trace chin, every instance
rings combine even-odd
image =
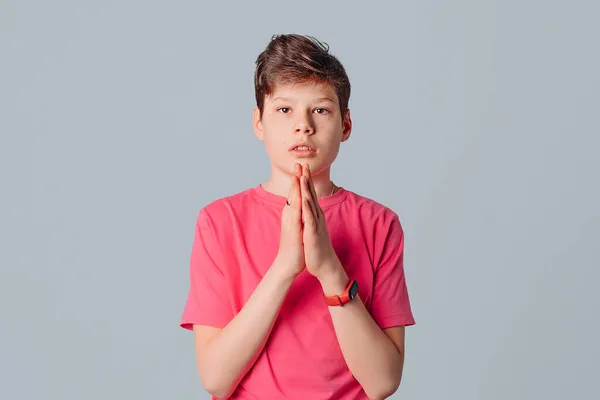
[[[300,159],[296,161],[303,165],[307,163],[308,164],[310,168],[311,174],[314,176],[319,174],[326,170],[326,169],[330,167],[331,164],[324,163],[322,160],[314,160],[316,159],[308,160],[304,159]],[[292,174],[293,172],[293,168],[291,172]]]
[[[291,154],[291,157],[283,157],[285,158],[278,157],[272,164],[278,169],[288,175],[294,175],[294,163],[298,163],[302,165],[308,164],[313,175],[317,175],[330,167],[332,163],[327,160],[322,159],[319,155],[310,157],[297,157]]]

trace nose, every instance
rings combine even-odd
[[[303,134],[310,135],[314,134],[314,128],[312,123],[309,117],[305,117],[297,121],[297,122],[294,126],[294,133],[297,134]]]

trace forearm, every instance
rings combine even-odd
[[[227,397],[232,393],[259,356],[267,340],[283,302],[294,279],[282,266],[279,260],[275,260],[246,303],[240,311],[208,344],[204,355],[203,370],[199,374],[205,378],[203,382],[207,390],[219,397]]]
[[[371,399],[383,399],[395,392],[400,384],[403,365],[403,356],[396,347],[393,342],[379,327],[368,312],[358,295],[354,300],[347,303],[342,306],[333,306],[329,308],[338,341],[349,369]],[[350,280],[341,265],[331,267],[332,271],[319,278],[324,292],[326,296],[342,293]]]

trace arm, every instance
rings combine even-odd
[[[300,167],[296,166],[296,174],[291,177],[292,183],[287,205],[283,209],[281,217],[281,229],[279,251],[274,261],[240,312],[229,320],[222,330],[205,326],[194,325],[198,372],[202,383],[206,390],[218,398],[229,397],[255,362],[263,349],[288,291],[296,277],[305,267],[302,241],[301,210],[301,200],[299,179]],[[204,303],[206,307],[218,307],[222,303],[220,293],[213,290],[213,297],[207,297],[205,291],[202,299],[195,302]],[[208,269],[210,257],[203,258],[208,264],[203,268],[199,266],[192,271],[197,272]],[[200,276],[197,281],[203,281]]]
[[[337,338],[349,369],[371,399],[384,399],[391,395],[398,389],[401,380],[404,361],[404,329],[396,327],[384,331],[379,328],[358,296],[354,300],[342,306],[329,307]],[[326,296],[342,293],[346,287],[349,278],[340,264],[327,269],[331,272],[318,278]]]
[[[282,263],[276,259],[242,309],[222,330],[198,325],[194,326],[198,372],[202,383],[205,389],[216,397],[221,398],[229,397],[257,359],[267,340],[286,295],[294,279],[287,268],[283,267]]]
[[[394,393],[400,384],[404,362],[404,328],[398,319],[392,328],[382,330],[359,298],[343,305],[330,307],[330,312],[338,341],[348,368],[367,394],[372,399],[383,399]],[[326,296],[341,294],[348,284],[349,278],[335,253],[330,240],[323,211],[317,202],[317,196],[311,177],[308,164],[301,180],[303,204],[305,258],[307,270],[319,280]],[[378,235],[378,246],[385,250],[377,261],[378,269],[375,282],[374,301],[378,308],[377,316],[379,320],[392,310],[397,314],[399,305],[403,304],[405,321],[412,322],[407,313],[409,305],[406,291],[401,289],[404,284],[402,268],[403,246],[403,237],[399,221],[395,217],[386,229],[388,235]]]

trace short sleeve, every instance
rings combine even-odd
[[[407,326],[414,325],[415,322],[411,308],[404,270],[404,233],[397,215],[393,213],[393,216],[379,224],[376,229],[381,229],[381,232],[376,232],[376,248],[379,252],[378,261],[375,266],[374,281],[371,308],[371,315],[381,329],[402,325]]]
[[[216,241],[210,218],[203,208],[197,217],[191,254],[190,269],[190,284],[188,294],[180,324],[182,328],[192,330],[194,324],[204,325],[222,328],[233,318],[232,312],[228,302],[228,288],[223,270],[224,266],[221,260],[220,251]]]

